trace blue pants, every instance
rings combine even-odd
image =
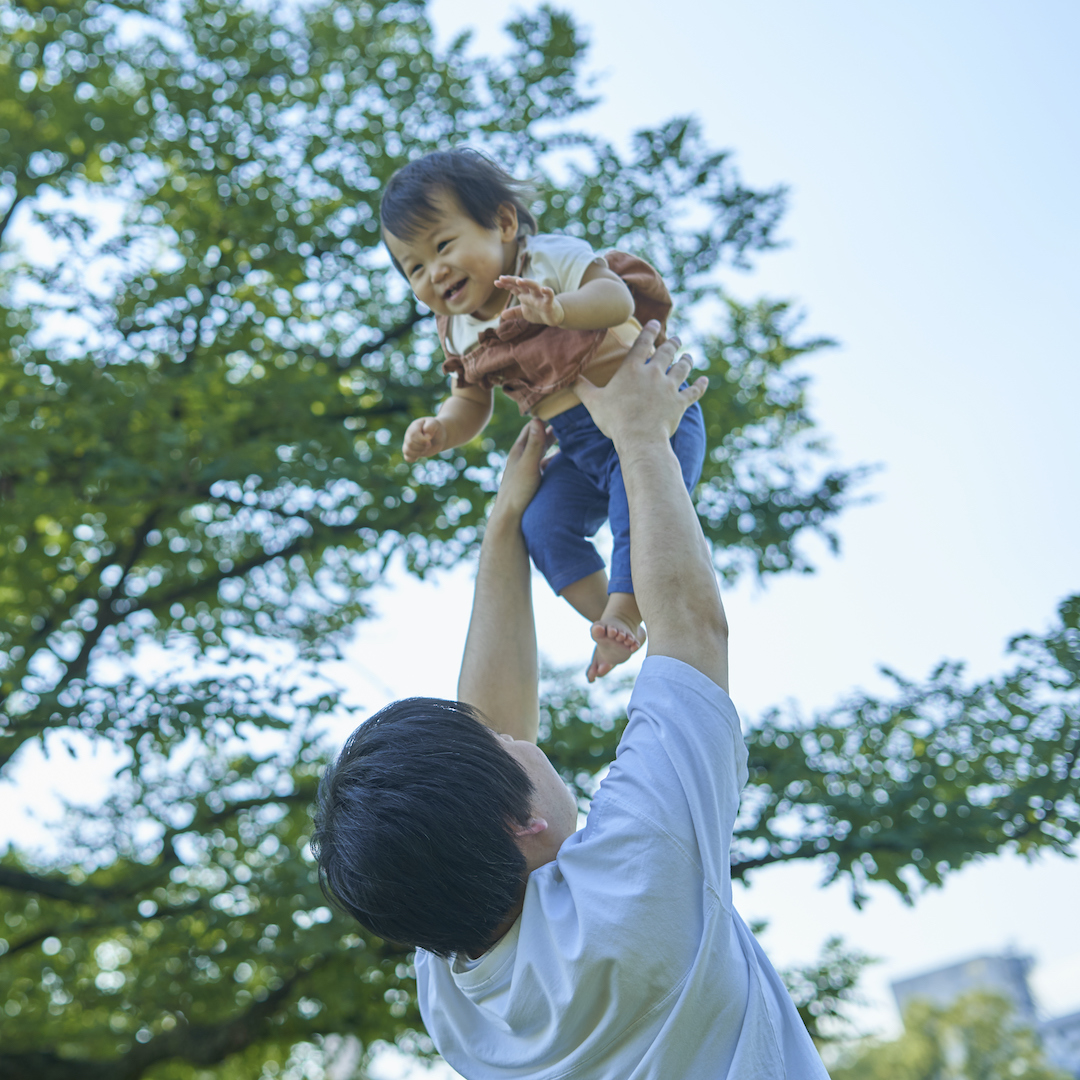
[[[558,440],[559,452],[546,468],[539,489],[523,515],[522,528],[530,557],[556,593],[574,582],[604,568],[604,562],[586,537],[593,537],[605,519],[609,520],[614,542],[608,591],[633,593],[630,559],[630,528],[628,504],[619,461],[612,442],[598,430],[583,404],[553,417],[550,423]],[[683,481],[691,492],[701,475],[706,446],[704,424],[700,406],[696,403],[687,409],[671,442],[680,463]]]

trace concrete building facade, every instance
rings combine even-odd
[[[911,1000],[922,999],[941,1007],[947,1007],[960,996],[977,991],[997,993],[1013,1003],[1018,1022],[1035,1030],[1040,1036],[1047,1059],[1080,1080],[1080,1012],[1049,1020],[1040,1020],[1028,982],[1028,975],[1035,962],[1031,957],[1006,954],[997,956],[983,956],[892,982],[891,987],[902,1016]]]

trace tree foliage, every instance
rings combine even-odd
[[[786,986],[811,1037],[819,1048],[851,1038],[853,1034],[850,1007],[864,1002],[857,989],[863,969],[877,960],[857,950],[849,949],[838,935],[826,940],[817,960],[809,964],[798,965],[780,972]]]
[[[911,681],[889,671],[897,690],[887,699],[859,693],[809,721],[777,710],[756,721],[747,733],[749,777],[735,831],[732,876],[742,880],[764,866],[819,857],[827,868],[827,880],[848,879],[858,905],[870,880],[888,883],[907,899],[973,860],[1009,849],[1030,857],[1049,851],[1069,855],[1080,830],[1080,596],[1076,595],[1060,604],[1057,623],[1044,635],[1022,634],[1008,644],[1017,661],[1012,671],[972,684],[964,680],[962,663],[943,662],[923,681]],[[546,688],[540,728],[549,756],[585,806],[595,786],[596,763],[610,762],[626,719],[608,716],[563,672]]]
[[[1018,663],[1010,672],[971,685],[964,681],[962,663],[942,662],[924,682],[913,682],[887,671],[897,687],[891,699],[859,694],[807,725],[777,712],[766,717],[749,735],[751,779],[737,836],[734,870],[739,876],[771,863],[824,855],[831,880],[844,873],[852,881],[854,902],[861,902],[866,881],[886,881],[907,898],[925,884],[939,884],[947,872],[1008,847],[1029,857],[1049,850],[1069,855],[1080,830],[1080,594],[1061,602],[1058,622],[1045,635],[1019,634],[1008,646]]]
[[[445,56],[435,56],[421,4],[323,4],[279,16],[226,0],[171,6],[91,3],[4,8],[3,107],[13,114],[3,149],[8,228],[21,205],[35,251],[7,249],[4,277],[2,487],[6,724],[0,736],[0,761],[52,727],[124,728],[84,706],[93,658],[178,634],[209,655],[244,633],[279,638],[314,656],[329,647],[363,614],[361,593],[396,548],[415,570],[452,563],[475,545],[500,458],[521,420],[504,406],[485,439],[410,467],[399,453],[403,429],[445,392],[430,321],[395,275],[378,243],[377,202],[382,183],[412,154],[472,136],[539,182],[543,225],[643,251],[662,267],[688,313],[697,299],[721,297],[730,315],[707,342],[704,359],[719,388],[707,408],[712,451],[698,503],[725,572],[806,569],[796,541],[807,530],[824,531],[846,500],[852,473],[812,471],[818,450],[794,361],[823,343],[795,339],[787,305],[765,301],[746,307],[725,298],[714,272],[771,246],[783,191],[751,192],[686,119],[638,135],[627,159],[600,138],[551,129],[586,107],[577,85],[582,44],[568,18],[547,10],[510,25],[512,51],[503,61],[466,62],[461,41]],[[93,208],[124,210],[117,229],[97,228]],[[678,227],[694,211],[706,225]]]
[[[421,3],[350,0],[272,7],[223,0],[2,2],[0,6],[0,689],[0,771],[10,772],[27,744],[119,747],[128,761],[106,806],[70,812],[53,859],[10,848],[1,858],[0,1072],[32,1078],[316,1076],[328,1035],[404,1040],[422,1051],[407,955],[328,916],[306,854],[307,805],[321,761],[317,718],[344,706],[314,672],[365,615],[364,594],[396,551],[416,573],[457,562],[475,547],[502,458],[521,420],[503,401],[484,439],[411,467],[399,453],[404,428],[445,394],[432,322],[394,275],[377,241],[377,199],[385,179],[414,154],[468,140],[536,180],[541,225],[648,256],[673,287],[682,321],[709,318],[699,354],[713,386],[704,402],[710,452],[696,504],[724,575],[808,570],[800,537],[823,534],[848,500],[858,471],[826,470],[798,362],[827,343],[802,338],[785,302],[737,303],[725,288],[728,273],[775,244],[784,191],[751,191],[688,118],[636,134],[628,153],[576,126],[589,101],[580,81],[584,45],[570,18],[546,7],[511,22],[506,56],[471,58],[463,40],[437,51]],[[745,824],[738,873],[767,861],[827,852],[840,873],[881,874],[892,831],[862,841],[851,777],[806,735],[788,755],[778,718],[754,737],[758,818]],[[557,680],[548,713],[548,746],[585,799],[597,769],[611,757],[620,724]],[[983,852],[1015,837],[1055,845],[1073,827],[1061,797],[1023,834],[998,795],[961,825],[985,825]],[[916,782],[890,769],[888,794],[932,867],[937,822],[902,802]],[[902,735],[877,743],[867,731],[868,760],[906,760]],[[151,677],[147,655],[172,661]]]
[[[904,1013],[904,1034],[891,1042],[869,1042],[849,1052],[829,1071],[834,1080],[1008,1080],[1070,1080],[1069,1075],[1046,1061],[1035,1032],[1014,1022],[1011,1003],[996,995],[981,992],[963,996],[947,1008],[915,1000]]]

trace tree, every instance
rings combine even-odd
[[[892,1042],[871,1042],[852,1050],[830,1071],[834,1080],[1016,1080],[1069,1080],[1069,1074],[1050,1065],[1045,1059],[1035,1032],[1014,1022],[1011,1003],[997,995],[979,992],[963,996],[946,1009],[921,1000],[912,1003],[904,1014],[905,1033]]]
[[[819,1049],[852,1038],[852,1024],[847,1010],[863,1001],[857,989],[863,968],[877,961],[872,957],[846,947],[841,937],[834,936],[827,939],[816,962],[783,970],[780,974],[810,1035]]]
[[[644,254],[662,269],[684,316],[719,305],[724,313],[700,350],[714,385],[705,402],[711,452],[696,503],[725,575],[808,570],[798,539],[809,530],[831,539],[830,522],[850,500],[858,470],[825,470],[797,362],[827,342],[800,338],[790,307],[777,301],[740,305],[724,289],[725,274],[774,245],[784,191],[751,191],[687,118],[638,134],[628,155],[573,126],[588,105],[579,77],[584,45],[569,18],[546,8],[512,22],[506,58],[468,60],[463,40],[437,53],[420,3],[351,0],[269,10],[226,0],[24,3],[0,6],[0,292],[5,316],[0,329],[0,771],[31,741],[78,750],[101,740],[122,748],[129,759],[106,806],[71,813],[55,859],[10,849],[0,860],[5,926],[0,964],[0,1073],[51,1078],[305,1075],[328,1034],[402,1039],[422,1050],[407,954],[330,917],[307,859],[308,805],[325,750],[317,740],[317,717],[344,706],[316,670],[365,614],[364,593],[397,552],[416,573],[456,562],[475,548],[501,458],[521,420],[504,402],[486,439],[411,467],[398,450],[405,427],[444,394],[431,321],[413,302],[378,247],[377,198],[384,180],[413,154],[470,139],[537,181],[542,224]],[[840,775],[825,744],[800,743],[808,788],[795,794],[779,718],[754,745],[761,815],[748,825],[739,873],[771,859],[835,853],[837,872],[877,873],[843,822],[854,797],[828,794]],[[552,686],[549,745],[584,796],[613,747],[620,724],[558,679]],[[162,647],[175,666],[152,679],[142,658]],[[933,860],[930,820],[908,830]],[[1072,828],[1058,798],[1045,827]],[[894,780],[900,811],[912,785]],[[1032,843],[1064,843],[1034,829]],[[810,834],[782,832],[791,819]]]

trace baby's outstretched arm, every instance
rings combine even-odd
[[[546,325],[581,330],[604,329],[620,325],[630,318],[634,310],[634,303],[629,288],[613,271],[597,264],[591,264],[583,276],[581,286],[575,290],[559,294],[535,281],[521,277],[503,276],[495,280],[496,287],[507,291],[517,297],[523,314],[528,321]]]
[[[459,387],[454,377],[450,398],[443,401],[436,417],[423,417],[412,422],[406,430],[403,445],[404,460],[411,462],[469,442],[485,428],[492,414],[493,395],[491,390],[473,386]]]

